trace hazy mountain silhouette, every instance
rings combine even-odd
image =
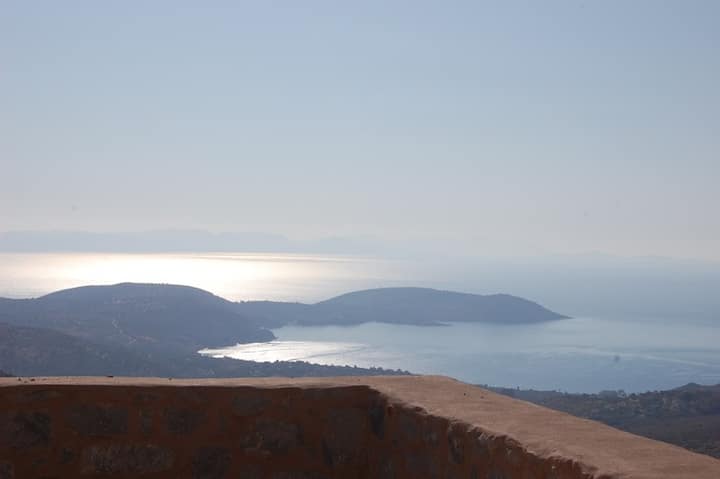
[[[446,322],[483,322],[528,323],[561,319],[566,317],[525,299],[505,294],[481,295],[443,291],[425,288],[382,288],[349,293],[314,304],[255,301],[235,303],[197,288],[176,285],[123,283],[109,286],[86,286],[59,291],[34,299],[0,299],[0,322],[28,327],[47,328],[94,341],[142,349],[179,349],[196,352],[199,348],[241,343],[268,341],[275,338],[269,329],[287,324],[313,325],[318,324],[348,325],[374,321],[379,322],[420,325],[434,325]]]
[[[200,230],[156,230],[152,231],[120,232],[62,231],[12,231],[0,232],[0,252],[184,252],[231,252],[341,254],[361,254],[399,252],[403,250],[400,246],[364,237],[328,237],[309,240],[290,239],[282,235],[259,232],[224,232],[216,233]]]
[[[534,302],[514,296],[504,294],[482,295],[444,291],[427,288],[381,288],[348,293],[314,304],[255,301],[237,303],[238,311],[268,327],[276,327],[286,324],[315,325],[326,324],[344,325],[377,322],[418,325],[435,325],[446,322],[479,322],[530,323],[568,318],[549,310]]]
[[[124,283],[110,286],[88,286],[64,290],[34,299],[19,300],[0,298],[0,368],[17,375],[109,375],[199,377],[317,376],[384,374],[407,374],[406,372],[372,368],[315,365],[304,362],[257,362],[203,357],[196,353],[199,348],[246,342],[267,341],[274,338],[273,334],[237,312],[236,304],[202,290],[185,286]]]
[[[0,322],[30,327],[48,328],[85,339],[144,350],[150,349],[196,351],[203,347],[272,340],[275,335],[238,313],[233,303],[200,289],[183,286],[124,283],[110,286],[88,286],[59,291],[36,299],[0,301]]]
[[[86,286],[56,292],[34,299],[0,299],[0,367],[14,374],[33,375],[144,375],[188,377],[292,375],[312,375],[398,373],[384,370],[312,365],[300,362],[284,363],[261,363],[204,357],[197,354],[198,349],[241,343],[270,341],[275,337],[269,329],[291,323],[304,325],[327,324],[345,325],[373,321],[422,325],[432,325],[447,321],[484,321],[522,323],[559,319],[564,317],[530,301],[507,295],[484,296],[418,288],[387,288],[350,293],[315,304],[267,302],[263,301],[235,303],[196,288],[174,285],[122,283],[108,286]]]

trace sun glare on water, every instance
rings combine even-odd
[[[91,258],[84,257],[79,261],[68,260],[60,273],[78,284],[130,282],[171,283],[200,287],[219,293],[232,284],[236,290],[238,285],[267,280],[282,273],[275,264],[259,262],[240,262],[236,264],[205,257],[166,255],[99,255]]]
[[[370,262],[349,258],[323,256],[279,254],[225,253],[126,254],[118,253],[45,253],[41,254],[0,254],[0,296],[21,297],[38,296],[62,289],[86,285],[132,282],[177,284],[198,287],[231,300],[286,300],[290,301],[319,300],[334,292],[344,292],[343,283],[367,276]]]

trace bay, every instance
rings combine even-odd
[[[391,286],[424,286],[481,293],[506,292],[528,297],[562,313],[577,316],[569,320],[529,325],[456,324],[443,327],[422,327],[371,323],[350,327],[284,327],[274,331],[279,340],[269,343],[233,346],[205,353],[265,361],[300,360],[318,363],[397,368],[425,374],[444,374],[469,382],[504,386],[590,392],[606,389],[637,391],[673,388],[689,382],[720,383],[720,337],[712,303],[703,306],[693,295],[654,295],[648,305],[657,307],[657,298],[674,301],[656,308],[666,311],[686,297],[702,310],[712,313],[708,317],[698,318],[676,313],[654,317],[647,306],[644,314],[576,314],[594,297],[571,292],[571,282],[562,283],[549,293],[537,285],[548,284],[532,275],[518,273],[502,282],[500,269],[475,268],[474,276],[449,267],[442,262],[377,259],[352,256],[199,252],[163,254],[83,253],[0,253],[0,297],[36,297],[60,289],[91,284],[111,284],[126,281],[183,284],[205,289],[231,300],[262,300],[314,302],[353,290]],[[716,296],[701,294],[707,303]],[[701,284],[713,285],[714,275]],[[601,312],[599,306],[584,308]],[[614,289],[628,290],[620,285]]]
[[[720,345],[717,341],[717,329],[711,324],[680,324],[665,320],[576,318],[531,325],[501,325],[485,323],[459,323],[436,327],[368,323],[351,327],[330,326],[310,327],[288,326],[274,330],[278,340],[268,343],[256,343],[202,351],[203,354],[261,361],[300,360],[323,364],[354,365],[361,367],[381,366],[385,368],[409,370],[414,373],[448,375],[469,383],[511,387],[560,390],[571,392],[597,392],[603,390],[624,390],[628,392],[669,389],[691,382],[706,384],[720,383]]]

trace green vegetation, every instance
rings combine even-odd
[[[123,283],[109,286],[87,286],[59,291],[36,299],[16,300],[0,298],[0,365],[18,375],[107,375],[201,377],[351,375],[374,374],[407,374],[403,371],[313,365],[301,362],[263,363],[202,357],[197,354],[197,350],[241,343],[264,342],[276,338],[269,329],[287,324],[355,324],[372,321],[426,325],[438,325],[437,318],[447,321],[533,322],[564,318],[528,300],[506,295],[485,296],[417,288],[389,288],[354,292],[315,304],[267,302],[263,301],[235,303],[196,288],[175,285]]]
[[[639,394],[627,394],[622,391],[605,391],[598,394],[571,394],[552,391],[520,390],[505,388],[488,388],[502,394],[581,417],[599,421],[609,425],[632,433],[681,446],[694,451],[720,458],[720,385],[710,386],[703,386],[692,383],[673,390],[648,392]]]
[[[405,371],[374,368],[359,368],[347,366],[329,366],[312,364],[305,362],[258,362],[229,359],[219,359],[204,357],[193,352],[187,353],[180,350],[140,350],[109,344],[102,344],[44,328],[31,328],[12,326],[0,323],[0,366],[18,376],[84,376],[88,375],[149,376],[187,378],[196,377],[257,377],[274,376],[297,377],[301,376],[382,375],[409,374]]]
[[[503,294],[483,295],[471,294],[425,288],[400,287],[374,289],[352,292],[314,304],[255,301],[237,303],[237,310],[266,327],[276,327],[288,324],[313,325],[349,325],[372,322],[418,325],[435,325],[450,322],[533,323],[567,318],[536,303],[519,297]]]
[[[231,344],[274,340],[272,332],[236,310],[236,304],[201,290],[184,286],[133,284],[126,283],[112,286],[91,286],[66,290],[31,300],[0,299],[0,366],[17,375],[116,375],[139,376],[206,377],[311,376],[386,374],[408,374],[404,371],[338,366],[324,366],[301,362],[257,362],[203,357],[197,354],[198,349]]]

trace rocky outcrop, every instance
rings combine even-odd
[[[579,419],[441,377],[412,376],[314,379],[176,380],[141,378],[0,378],[0,479],[46,477],[250,478],[484,478],[501,479],[626,478],[651,479],[674,478],[715,479],[720,476],[720,461],[675,447],[628,434],[591,421]]]

